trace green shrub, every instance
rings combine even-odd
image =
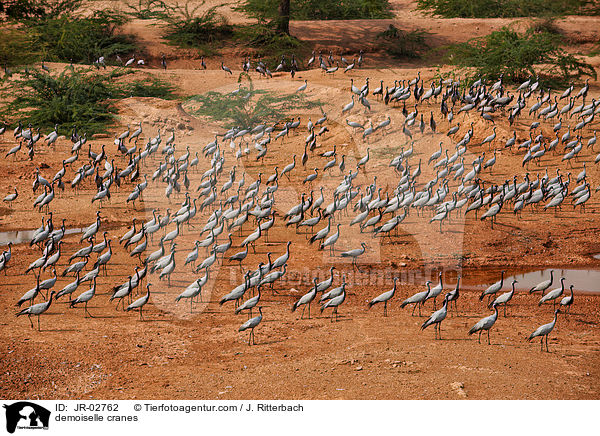
[[[286,56],[289,61],[291,54],[294,54],[299,65],[309,50],[306,44],[297,38],[283,33],[279,33],[276,31],[273,23],[258,22],[254,24],[238,26],[235,29],[235,40],[244,44],[244,46],[251,47],[254,55],[261,56],[266,64],[271,67],[277,66],[282,55]]]
[[[377,35],[377,38],[381,40],[380,47],[394,57],[400,58],[404,57],[413,58],[420,58],[425,50],[429,48],[425,41],[426,34],[428,33],[421,30],[415,30],[407,32],[401,30],[390,24],[389,28]]]
[[[296,20],[329,20],[338,19],[342,20],[353,19],[372,19],[389,18],[393,16],[390,10],[389,0],[347,0],[343,1],[321,0],[291,0],[290,9],[290,18]],[[265,19],[273,19],[277,16],[278,10],[279,0],[246,0],[235,9],[245,12],[254,18]]]
[[[560,47],[561,36],[545,32],[536,32],[530,29],[524,33],[520,34],[509,28],[505,27],[486,36],[450,47],[445,60],[462,68],[472,68],[475,73],[469,77],[479,77],[494,80],[502,73],[506,81],[517,83],[537,74],[549,85],[557,86],[584,75],[597,77],[593,67],[564,52]]]
[[[0,115],[9,123],[14,123],[19,120],[26,124],[30,123],[35,126],[45,128],[59,124],[62,128],[71,129],[76,127],[91,134],[104,131],[114,120],[116,112],[113,102],[116,99],[133,96],[155,96],[162,97],[166,95],[172,98],[173,87],[158,81],[149,79],[130,82],[118,82],[117,79],[133,72],[121,70],[105,73],[94,72],[90,69],[77,69],[69,67],[57,74],[49,74],[40,70],[34,70],[18,79],[4,83],[2,90],[5,97],[14,97],[0,109]]]
[[[21,29],[13,29],[5,28],[0,34],[0,65],[10,67],[29,64],[36,62],[40,58],[40,54],[37,50],[31,36]]]
[[[92,63],[101,56],[108,58],[117,55],[122,55],[133,52],[136,48],[131,36],[116,33],[116,28],[125,22],[124,17],[110,13],[98,11],[89,17],[64,16],[50,19],[31,25],[30,30],[36,44],[42,51],[46,60],[63,62],[86,63]]]
[[[3,14],[7,19],[20,21],[25,20],[43,20],[71,14],[81,6],[83,0],[5,0],[0,3],[0,14]]]
[[[584,8],[593,7],[594,0],[417,0],[417,8],[445,18],[506,18],[536,16],[552,16],[578,13],[582,12]]]
[[[183,7],[178,5],[172,9],[165,20],[167,21],[166,30],[164,37],[172,43],[182,47],[189,47],[198,48],[203,54],[207,55],[213,52],[215,45],[220,44],[226,39],[233,35],[233,27],[229,25],[225,17],[216,12],[217,7],[211,7],[200,15],[197,10],[205,4],[203,3],[190,10],[188,2]]]

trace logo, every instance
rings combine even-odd
[[[31,402],[24,401],[2,406],[6,409],[6,426],[8,433],[14,433],[16,428],[23,429],[48,429],[50,417],[50,411],[43,407]]]

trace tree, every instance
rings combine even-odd
[[[278,33],[284,33],[289,35],[289,30],[290,8],[290,0],[280,0],[278,11],[277,28]]]

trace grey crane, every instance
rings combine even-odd
[[[40,324],[40,315],[46,312],[49,308],[52,302],[52,300],[55,294],[55,291],[51,291],[48,301],[36,304],[28,307],[22,310],[15,315],[18,317],[23,315],[27,315],[31,324],[31,328],[35,328],[31,319],[31,315],[36,315],[38,320],[38,331],[41,331]]]
[[[249,270],[244,277],[244,283],[239,285],[230,292],[221,298],[218,304],[222,305],[229,301],[235,301],[236,307],[239,306],[239,302],[249,288],[249,280],[251,272]]]
[[[539,306],[548,301],[552,301],[555,308],[556,304],[556,301],[559,297],[563,295],[564,291],[564,284],[565,278],[563,277],[560,281],[562,286],[551,291],[550,291],[539,300],[538,305]]]
[[[136,310],[134,309],[139,309],[140,316],[140,320],[144,321],[142,311],[143,310],[143,306],[147,304],[149,300],[150,296],[150,288],[151,284],[149,282],[147,285],[147,294],[139,298],[129,305],[125,310],[125,311]]]
[[[480,341],[481,337],[481,333],[485,330],[487,331],[488,341],[488,345],[490,345],[490,335],[489,337],[490,330],[495,323],[498,317],[498,309],[496,303],[492,304],[494,312],[493,314],[484,318],[479,321],[469,330],[468,334],[471,335],[475,333],[479,332],[478,343],[482,343]]]
[[[568,296],[563,297],[560,302],[560,305],[567,308],[566,312],[564,313],[568,313],[574,301],[573,285],[570,285],[570,295]]]
[[[304,84],[297,88],[296,93],[299,93],[305,91],[307,88],[307,81],[305,78],[304,83]]]
[[[330,253],[333,254],[335,249],[334,248],[335,243],[338,241],[340,234],[340,224],[337,224],[337,231],[333,234],[328,237],[320,246],[321,250],[328,246],[330,247]]]
[[[226,72],[230,74],[231,76],[232,72],[231,69],[226,66],[225,66],[223,62],[221,62],[221,69]]]
[[[460,285],[461,276],[459,275],[457,278],[457,282],[454,290],[448,292],[447,296],[449,304],[449,306],[450,310],[452,306],[452,302],[454,302],[454,307],[456,312],[458,311],[457,306],[457,301],[460,295],[459,289]]]
[[[537,328],[527,339],[529,341],[536,337],[541,337],[540,345],[541,343],[541,351],[543,351],[544,336],[545,337],[546,347],[546,351],[549,352],[548,345],[548,336],[553,330],[555,326],[557,319],[557,314],[561,312],[557,308],[554,313],[554,318],[552,322],[543,325]]]
[[[291,241],[288,241],[286,245],[286,253],[285,253],[274,261],[272,264],[271,269],[275,269],[280,267],[286,264],[290,257],[290,247],[292,243]]]
[[[340,286],[333,289],[323,294],[319,300],[319,303],[323,303],[323,302],[337,297],[341,295],[344,290],[345,292],[346,282],[346,278],[345,273],[342,277],[342,283]]]
[[[438,275],[439,281],[439,282],[435,287],[431,288],[423,303],[423,304],[429,299],[433,298],[433,308],[435,311],[436,307],[436,299],[443,291],[443,281],[442,272],[440,271]]]
[[[14,193],[8,195],[4,197],[3,201],[9,203],[9,206],[12,206],[12,202],[18,197],[18,192],[16,187],[14,187]]]
[[[441,340],[441,323],[446,317],[447,311],[448,298],[446,294],[442,308],[433,313],[421,326],[421,330],[423,330],[429,326],[434,324],[435,338]]]
[[[317,292],[317,278],[314,278],[314,285],[311,290],[304,295],[296,302],[294,304],[291,311],[293,312],[302,305],[306,306],[302,310],[301,319],[302,319],[307,305],[308,307],[308,316],[310,320],[310,306],[311,302],[315,299]]]
[[[400,307],[403,308],[409,304],[414,304],[413,309],[411,316],[414,316],[415,307],[419,306],[419,316],[421,316],[421,307],[425,302],[430,291],[430,287],[431,281],[426,281],[427,290],[419,292],[406,299],[401,303]]]
[[[241,332],[251,328],[251,330],[248,341],[248,345],[250,345],[250,339],[252,339],[252,345],[256,345],[255,340],[254,330],[261,322],[263,318],[262,311],[262,307],[258,307],[259,312],[259,316],[250,319],[244,323],[240,326],[238,331]]]
[[[550,273],[550,280],[548,280],[541,282],[537,285],[530,289],[529,292],[530,294],[536,292],[542,292],[542,296],[544,293],[553,283],[553,270],[551,270]]]
[[[479,298],[481,302],[485,296],[488,296],[488,299],[491,299],[491,296],[495,294],[502,289],[505,271],[501,271],[501,280],[491,285],[485,290],[482,293]]]
[[[24,302],[29,301],[30,301],[30,305],[32,305],[35,298],[38,294],[40,289],[39,288],[39,275],[37,278],[37,282],[35,287],[28,291],[20,298],[16,304],[16,305],[20,307]]]
[[[72,294],[78,287],[80,283],[80,274],[78,271],[76,274],[76,279],[75,281],[68,284],[59,291],[58,291],[56,295],[56,299],[60,298],[61,296],[68,295]]]
[[[241,264],[247,256],[248,254],[248,245],[246,245],[244,251],[239,252],[229,257],[230,262],[231,261],[239,261],[240,271],[242,268]]]
[[[257,305],[260,300],[261,296],[261,286],[260,282],[257,286],[257,295],[247,300],[241,305],[235,309],[235,314],[238,314],[244,310],[248,310],[249,315],[248,315],[250,319],[252,316],[252,309]]]
[[[119,303],[123,303],[124,308],[124,298],[130,295],[133,289],[132,280],[132,276],[130,275],[125,283],[115,287],[113,294],[109,301],[113,301],[115,299],[119,299],[116,306],[115,305],[115,310],[118,310]],[[137,277],[138,271],[136,267],[136,279]],[[139,284],[139,277],[138,282]]]
[[[96,221],[88,227],[85,230],[80,240],[80,242],[81,242],[95,235],[98,231],[100,227],[101,221],[100,215],[100,211],[96,211]]]
[[[54,269],[53,267],[54,277],[47,279],[40,283],[39,284],[39,289],[42,290],[50,290],[55,284],[57,280],[57,276],[55,267]]]
[[[515,284],[518,283],[517,280],[513,280],[512,283],[512,287],[511,291],[502,294],[495,299],[491,304],[491,305],[496,306],[503,305],[504,307],[504,315],[506,318],[506,307],[509,301],[513,298],[515,290]]]
[[[321,314],[326,308],[333,308],[331,315],[331,320],[333,323],[333,317],[335,313],[335,320],[338,321],[338,309],[341,304],[345,301],[346,296],[345,287],[345,282],[342,286],[342,293],[335,297],[330,299],[321,306],[320,310]]]
[[[323,292],[327,290],[332,285],[333,281],[333,272],[336,268],[334,267],[330,267],[329,276],[330,277],[317,284],[317,292]]]
[[[197,279],[188,286],[175,300],[177,302],[184,298],[190,299],[190,313],[192,313],[193,307],[193,300],[196,296],[201,295],[202,287],[207,283],[208,279],[208,269],[206,269],[206,273],[202,278]]]
[[[360,272],[360,269],[356,263],[357,259],[365,252],[366,248],[366,244],[363,242],[361,242],[361,248],[354,249],[346,251],[341,253],[341,257],[350,258],[352,259],[352,267],[356,266]]]
[[[368,308],[370,308],[375,304],[383,302],[384,304],[384,317],[387,317],[387,303],[394,295],[396,291],[398,278],[394,276],[394,281],[392,289],[383,293],[371,300],[368,304]]]

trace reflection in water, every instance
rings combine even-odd
[[[37,229],[32,230],[24,230],[14,231],[0,232],[0,246],[7,245],[12,242],[14,244],[29,243]],[[80,228],[73,228],[71,229],[66,229],[65,235],[73,234],[82,232],[84,230]]]
[[[462,274],[460,289],[482,291],[500,279],[500,270],[490,269],[470,269],[448,269],[442,270],[430,269],[423,271],[408,271],[407,277],[401,271],[399,284],[415,284],[425,286],[425,280],[431,280],[434,287],[438,282],[438,274],[442,271],[444,289],[449,291],[455,287],[457,275]],[[600,270],[588,269],[566,269],[554,268],[554,280],[550,290],[560,287],[560,278],[565,277],[565,292],[568,293],[570,284],[574,286],[574,293],[600,293]],[[512,271],[507,268],[501,293],[510,290],[513,278],[517,280],[516,290],[528,292],[532,288],[541,282],[550,279],[550,272],[551,268],[510,275]]]
[[[565,292],[568,292],[570,285],[574,285],[574,292],[596,293],[600,293],[600,270],[570,269],[554,269],[554,281],[550,289],[560,288],[560,279],[565,277]],[[518,281],[517,289],[526,290],[528,291],[540,282],[550,279],[550,269],[546,269],[513,276]],[[505,287],[509,287],[512,282],[513,277],[509,277],[505,282]]]

